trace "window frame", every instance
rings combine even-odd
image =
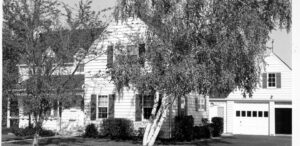
[[[267,81],[266,85],[267,83],[267,88],[272,88],[270,89],[275,88],[277,88],[277,77],[275,72],[271,72],[267,73]],[[270,85],[270,80],[269,82],[270,77],[268,77],[272,74],[274,74],[274,86],[270,86],[269,83]],[[273,77],[272,76],[272,78],[273,78]]]
[[[154,103],[155,98],[155,94],[151,95],[142,95],[142,114],[141,112],[142,116],[142,120],[149,120],[150,117],[151,115],[152,110]],[[145,102],[144,104],[145,100],[145,97],[148,96],[152,96],[153,98],[153,103],[151,107],[151,108],[150,107],[149,105],[149,107],[147,106],[145,107]],[[144,114],[145,116],[145,108],[146,108],[150,109],[151,109],[151,111],[149,117],[149,118],[145,118]]]
[[[96,119],[106,119],[108,118],[109,110],[109,96],[107,95],[101,95],[97,94],[99,95],[96,94],[96,98],[97,96],[96,100],[97,104],[96,102],[96,108],[97,106],[96,111]],[[104,106],[100,106],[99,103],[99,99],[101,96],[103,96],[101,97],[106,96],[107,100],[107,102],[106,107]],[[106,114],[106,118],[104,117],[100,117],[99,115],[100,113],[99,108],[106,108]]]

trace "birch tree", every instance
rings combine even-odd
[[[33,120],[37,136],[45,120],[49,117],[48,112],[57,102],[60,109],[68,105],[71,101],[78,83],[75,76],[76,71],[87,53],[93,41],[98,37],[105,26],[100,20],[100,13],[91,10],[91,0],[80,1],[77,8],[73,8],[63,3],[53,0],[5,0],[3,4],[5,32],[11,35],[4,40],[10,50],[17,50],[20,59],[18,63],[26,64],[28,80],[22,83],[21,92],[27,96],[24,98],[25,110],[29,115],[33,114]],[[34,137],[33,145],[38,145],[38,136]],[[71,69],[67,67],[70,62],[76,65]]]
[[[145,22],[148,28],[148,32],[146,35],[146,53],[139,58],[120,61],[116,61],[112,72],[114,76],[113,81],[119,90],[125,86],[137,88],[140,91],[154,90],[164,95],[157,98],[153,108],[151,117],[145,131],[143,141],[143,146],[151,146],[153,145],[168,111],[168,107],[172,105],[175,99],[181,98],[192,92],[196,92],[203,95],[210,95],[215,92],[221,93],[225,95],[237,88],[243,91],[244,96],[248,95],[251,96],[258,83],[260,75],[260,70],[259,65],[263,60],[263,55],[266,50],[266,43],[269,39],[269,33],[277,27],[284,29],[290,30],[291,24],[291,1],[287,0],[278,1],[266,0],[249,0],[251,1],[235,0],[231,1],[225,0],[218,0],[214,1],[204,0],[120,0],[114,12],[115,19],[126,21],[127,18],[132,17],[138,18]],[[145,59],[147,63],[150,67],[150,71],[138,63],[141,59]]]

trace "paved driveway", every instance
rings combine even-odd
[[[224,137],[223,137],[219,139],[212,139],[203,141],[183,142],[170,144],[163,144],[161,143],[155,145],[159,146],[174,146],[172,145],[181,146],[291,146],[291,136],[258,136],[238,135],[234,135],[236,136]],[[141,145],[141,142],[127,141],[112,141],[108,139],[86,139],[78,137],[74,138],[75,137],[71,138],[45,139],[41,140],[41,145],[44,146],[55,146],[59,145],[68,146],[83,146],[81,145],[88,146],[96,145],[111,146],[137,146]],[[13,143],[2,143],[2,145],[7,146],[16,146],[20,145],[25,146],[30,146],[32,141],[33,140],[29,140],[25,141],[20,141]]]
[[[195,145],[204,146],[291,146],[291,136],[262,136],[244,135],[234,135],[236,136],[224,137],[223,137],[220,139],[209,140],[204,142],[195,143]]]

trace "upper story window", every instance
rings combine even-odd
[[[274,73],[269,73],[268,76],[268,87],[276,87],[276,74]]]
[[[206,101],[204,97],[205,96],[200,95],[202,96],[199,96],[195,97],[195,103],[196,111],[202,111],[206,110]]]
[[[262,76],[263,80],[261,81],[263,82],[262,85],[263,88],[281,88],[281,73],[271,72],[273,73],[263,73]]]
[[[114,45],[116,46],[111,45],[107,47],[107,68],[112,68],[114,60],[123,60],[126,58],[132,60],[140,59],[138,60],[141,65],[144,66],[144,56],[143,58],[145,51],[145,44],[139,44],[138,46],[134,45],[126,45],[128,46],[122,45]]]

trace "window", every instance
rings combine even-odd
[[[236,111],[236,117],[240,117],[240,111]]]
[[[268,117],[268,111],[264,111],[264,117]]]
[[[143,115],[144,119],[149,119],[151,115],[152,110],[154,102],[154,95],[145,95],[143,99]]]
[[[252,113],[253,117],[257,117],[257,111],[253,111],[253,115]]]
[[[251,111],[247,111],[247,117],[251,117]]]
[[[263,112],[261,111],[258,112],[258,117],[262,117],[263,116]]]
[[[98,98],[98,118],[107,118],[108,110],[108,96],[99,95]]]
[[[269,73],[268,76],[268,87],[276,87],[276,77],[275,73]]]
[[[244,111],[242,111],[242,117],[245,117],[246,116],[246,112]]]
[[[205,97],[204,96],[200,96],[200,108],[201,110],[205,110],[206,108],[205,104],[206,100],[205,102]]]

